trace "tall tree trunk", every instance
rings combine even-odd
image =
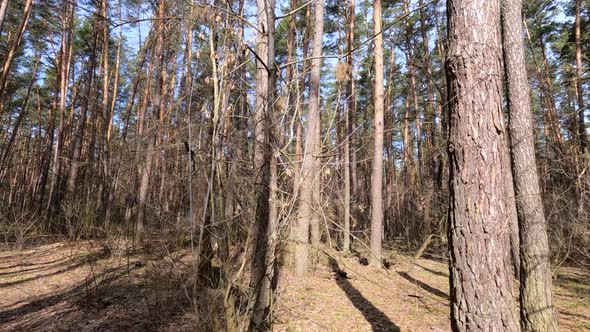
[[[406,35],[407,69],[407,73],[410,85],[410,89],[412,101],[412,105],[414,116],[414,121],[416,145],[416,160],[414,163],[414,168],[411,172],[410,179],[411,177],[410,184],[414,185],[414,176],[417,176],[418,181],[416,183],[417,185],[421,185],[421,174],[423,166],[422,149],[422,138],[421,127],[420,108],[418,104],[417,87],[414,59],[413,45],[411,41],[411,37],[413,34],[413,30],[409,21],[406,21]],[[409,0],[404,0],[404,10],[406,15],[410,16],[409,5]],[[409,148],[414,149],[413,145]]]
[[[451,326],[454,331],[518,331],[518,318],[514,301],[513,284],[509,259],[510,242],[506,222],[506,197],[504,186],[505,162],[505,132],[502,108],[502,82],[500,20],[500,0],[484,1],[448,0],[447,5],[449,49],[446,62],[449,88],[450,132],[448,149],[450,162],[449,240],[450,274]]]
[[[157,123],[160,116],[160,112],[163,102],[162,94],[164,86],[164,74],[165,68],[163,47],[164,43],[165,24],[166,0],[158,1],[158,7],[157,11],[158,23],[156,42],[154,49],[154,54],[152,61],[156,62],[156,82],[151,104],[151,115],[153,118],[153,124]],[[154,152],[158,135],[158,132],[150,133],[145,156],[144,166],[141,172],[139,187],[139,198],[137,213],[137,218],[135,230],[135,237],[136,241],[142,240],[144,230],[146,205],[153,161]],[[146,88],[149,89],[150,85],[146,83]],[[150,93],[147,89],[144,93],[148,94]]]
[[[111,122],[109,100],[109,30],[107,18],[107,0],[101,0],[100,5],[100,11],[102,18],[101,23],[102,31],[101,71],[102,79],[101,112],[102,126],[101,130],[102,142],[102,151],[100,158],[101,166],[101,179],[102,197],[100,197],[100,215],[106,226],[110,222],[106,217],[108,198],[110,192],[111,184],[109,164],[110,157],[108,133]]]
[[[113,90],[109,113],[108,116],[109,121],[108,122],[106,137],[106,144],[108,148],[111,144],[112,136],[113,120],[118,94],[119,74],[120,66],[121,50],[123,38],[123,30],[122,26],[120,28],[116,52],[115,67],[113,73],[114,78],[113,81]],[[108,188],[108,196],[106,202],[105,221],[105,225],[109,226],[111,220],[113,201],[115,197],[115,192],[119,179],[119,168],[116,166],[115,178],[112,184]],[[121,0],[118,1],[119,20],[122,21],[122,5]],[[108,168],[111,173],[113,172],[112,167],[113,160],[109,157],[108,162]]]
[[[578,133],[581,153],[584,154],[588,147],[588,141],[585,123],[585,108],[583,92],[583,87],[582,74],[583,70],[582,61],[581,32],[581,16],[580,18],[582,2],[581,0],[576,0],[575,7],[575,33],[576,55],[576,89],[578,108]]]
[[[311,5],[308,5],[306,9],[305,20],[305,29],[302,48],[303,62],[302,70],[298,84],[296,109],[298,113],[296,116],[295,153],[294,163],[293,192],[295,197],[297,197],[302,180],[301,173],[301,163],[303,158],[302,143],[302,130],[303,132],[301,114],[303,114],[304,102],[305,78],[307,77],[307,73],[310,61],[306,60],[308,56],[311,27]]]
[[[547,111],[547,120],[549,128],[550,128],[548,138],[552,143],[553,148],[558,153],[560,158],[565,157],[565,151],[562,133],[555,104],[555,99],[550,71],[548,64],[545,46],[542,33],[540,34],[539,39],[543,61],[543,69],[539,64],[534,56],[534,47],[531,35],[525,20],[523,20],[525,30],[535,65],[535,67],[539,81],[541,92],[541,98]]]
[[[424,47],[424,68],[426,77],[427,99],[424,105],[424,114],[426,146],[422,153],[427,155],[427,160],[425,165],[425,169],[422,174],[425,179],[424,200],[423,212],[424,234],[428,237],[432,232],[432,228],[431,211],[434,204],[433,200],[434,190],[436,183],[436,168],[439,159],[439,155],[434,149],[436,142],[436,137],[437,133],[436,128],[436,117],[433,105],[435,101],[433,83],[432,67],[430,57],[428,29],[426,22],[426,10],[423,0],[419,0],[420,12],[420,21],[423,49]]]
[[[27,93],[22,106],[21,111],[18,116],[12,130],[11,135],[4,149],[0,155],[0,183],[2,182],[2,178],[3,172],[6,168],[10,160],[9,155],[10,157],[11,148],[19,131],[20,126],[22,122],[26,116],[28,112],[27,110],[31,95],[33,87],[37,79],[37,72],[40,60],[41,54],[37,53],[35,57],[35,64],[34,66],[31,80],[27,89]]]
[[[7,84],[7,80],[10,73],[10,69],[15,56],[18,49],[22,41],[23,36],[28,24],[33,5],[33,0],[26,0],[24,6],[22,18],[20,23],[16,31],[16,33],[12,43],[8,51],[5,56],[4,62],[2,66],[2,71],[0,74],[0,116],[2,115],[3,109],[3,103],[5,95]],[[4,19],[4,15],[2,15],[2,20]]]
[[[272,150],[274,137],[274,126],[273,112],[275,92],[275,78],[274,21],[274,16],[275,5],[274,0],[257,0],[258,16],[258,35],[256,52],[258,56],[256,78],[256,98],[254,159],[256,174],[256,219],[254,224],[256,244],[252,270],[251,287],[256,290],[254,310],[250,326],[252,330],[268,329],[271,321],[269,316],[273,299],[274,288],[273,283],[277,266],[275,252],[278,239],[278,231],[276,203],[276,177],[277,167],[274,154]]]
[[[7,8],[9,1],[10,0],[2,0],[2,1],[0,4],[0,35],[1,35],[3,28],[4,21]]]
[[[350,142],[353,135],[353,129],[351,125],[351,115],[354,111],[355,102],[354,93],[354,61],[353,57],[354,37],[355,5],[355,0],[348,0],[348,9],[347,13],[348,17],[347,38],[347,83],[345,115],[344,150],[344,213],[342,250],[346,252],[350,250],[351,244],[351,237],[350,235],[351,229],[350,225],[351,215],[351,146]]]
[[[549,251],[545,217],[536,166],[531,106],[524,51],[522,31],[522,0],[502,0],[502,22],[504,61],[508,86],[509,126],[515,190],[520,232],[520,257],[521,261],[520,282],[520,308],[522,328],[527,331],[559,331],[553,307],[551,289],[551,274],[549,262]]]
[[[69,158],[71,162],[67,183],[67,190],[70,194],[74,193],[76,186],[80,167],[79,162],[82,155],[82,145],[86,129],[87,114],[90,106],[92,95],[92,87],[94,83],[94,79],[96,63],[97,33],[93,33],[90,54],[87,66],[85,93],[83,93],[80,109],[80,112],[72,144],[70,149]]]
[[[60,204],[61,192],[59,187],[61,174],[61,152],[63,147],[64,131],[64,119],[65,105],[67,97],[67,91],[71,59],[69,54],[71,38],[69,34],[69,27],[73,22],[73,17],[70,13],[73,9],[74,3],[65,5],[62,16],[62,32],[60,53],[59,60],[59,89],[60,93],[59,106],[59,116],[58,131],[56,137],[56,141],[53,154],[52,174],[49,192],[49,201],[50,215],[53,215],[58,209]]]
[[[509,135],[505,136],[504,152],[505,154],[504,167],[507,171],[504,180],[504,187],[507,200],[507,208],[506,212],[510,235],[510,259],[512,263],[513,271],[516,278],[518,279],[520,275],[520,239],[517,208],[515,198],[514,182],[512,168],[513,163],[510,150],[511,148],[511,143]]]
[[[381,0],[377,0],[373,2],[374,40],[375,45],[374,54],[375,69],[374,84],[374,146],[372,166],[371,187],[371,235],[370,239],[371,257],[371,265],[377,267],[381,267],[381,254],[383,219],[383,195],[382,191],[383,183],[383,144],[384,128],[383,124],[384,118],[384,92],[383,42],[381,8]]]
[[[298,215],[296,222],[294,234],[294,240],[295,274],[299,277],[307,275],[308,268],[309,236],[309,232],[310,224],[319,223],[317,214],[313,205],[314,201],[314,182],[320,180],[319,173],[320,166],[318,160],[320,141],[318,126],[320,126],[320,84],[322,47],[324,15],[324,0],[315,0],[315,17],[314,26],[313,47],[310,76],[309,81],[309,104],[307,121],[308,125],[302,165],[302,177],[300,201]]]

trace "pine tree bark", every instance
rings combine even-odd
[[[581,32],[581,12],[582,0],[576,0],[575,7],[575,34],[576,56],[576,91],[578,107],[578,133],[581,153],[584,154],[588,147],[588,140],[585,122],[585,107],[583,91],[583,87],[582,74],[583,70],[582,61]]]
[[[154,92],[152,97],[151,108],[151,115],[154,119],[154,125],[159,118],[163,100],[162,96],[164,85],[164,79],[163,77],[165,69],[163,44],[164,46],[165,21],[164,23],[166,8],[166,0],[163,0],[158,3],[158,33],[156,39],[156,44],[154,48],[154,56],[152,61],[156,62],[156,79]],[[148,192],[151,175],[151,171],[153,164],[153,159],[158,133],[150,133],[148,140],[148,144],[146,148],[144,166],[141,172],[139,187],[139,198],[137,213],[137,218],[135,228],[135,241],[141,241],[143,237],[145,220],[145,213],[147,202]],[[148,89],[150,85],[146,83]],[[146,94],[150,93],[147,89]]]
[[[309,65],[309,60],[306,60],[308,56],[309,45],[311,26],[311,5],[306,7],[305,22],[305,29],[302,48],[303,62],[302,70],[298,84],[296,109],[297,111],[296,119],[295,148],[294,166],[293,189],[293,193],[296,198],[298,194],[302,179],[301,175],[302,150],[302,130],[303,132],[301,114],[303,114],[304,106],[304,98],[305,82]]]
[[[91,50],[87,66],[85,84],[86,84],[80,107],[80,112],[75,131],[70,150],[69,157],[71,163],[67,181],[67,189],[70,194],[75,193],[80,165],[78,164],[82,154],[82,143],[86,129],[87,115],[90,106],[91,92],[94,81],[96,62],[97,33],[93,33],[91,45]]]
[[[558,326],[553,307],[551,291],[551,274],[549,262],[549,252],[546,223],[535,158],[532,116],[528,81],[524,56],[522,17],[522,0],[502,0],[502,21],[504,61],[508,86],[509,125],[511,140],[511,150],[513,162],[514,188],[518,213],[520,236],[520,258],[521,262],[520,279],[520,311],[522,328],[527,331],[558,331]]]
[[[446,63],[449,90],[450,130],[448,150],[450,162],[449,237],[451,320],[452,331],[519,331],[509,256],[510,245],[506,209],[506,196],[504,188],[505,162],[505,132],[502,105],[500,14],[500,0],[485,1],[449,0],[447,4],[449,48]]]
[[[321,152],[319,148],[320,144],[319,129],[320,123],[320,81],[322,58],[321,60],[322,49],[324,14],[324,0],[315,0],[315,14],[312,57],[311,64],[311,69],[309,81],[309,104],[307,121],[308,125],[305,145],[303,153],[301,191],[299,209],[294,234],[294,245],[295,273],[299,278],[307,275],[308,268],[309,234],[310,224],[319,223],[314,206],[314,182],[319,180],[319,167],[318,156]]]
[[[2,115],[4,98],[7,85],[7,80],[10,73],[10,69],[13,61],[18,50],[20,46],[25,32],[28,24],[33,5],[33,0],[25,0],[22,18],[20,23],[16,31],[16,33],[12,43],[8,51],[5,56],[4,62],[2,66],[2,71],[0,74],[0,116]],[[2,15],[2,20],[4,19],[4,15]],[[4,4],[0,5],[5,7]],[[4,7],[4,12],[6,9]]]
[[[274,34],[275,6],[274,0],[257,0],[258,16],[257,56],[256,87],[255,137],[254,158],[256,173],[256,215],[254,237],[256,244],[252,269],[251,286],[255,291],[254,308],[250,326],[251,330],[258,330],[267,329],[270,325],[270,312],[276,284],[274,280],[277,272],[276,249],[278,238],[278,225],[276,203],[277,165],[273,149],[274,143],[274,128],[273,109],[276,86],[275,79],[276,75]]]
[[[353,129],[351,125],[351,115],[354,111],[355,102],[354,98],[354,61],[352,52],[354,44],[355,0],[348,0],[348,14],[347,49],[347,74],[348,78],[346,90],[347,99],[344,116],[345,120],[344,145],[343,161],[344,167],[344,216],[342,240],[342,250],[346,252],[350,250],[351,244],[350,228],[351,212],[351,146],[350,142],[353,134]]]
[[[59,104],[59,114],[58,131],[56,137],[56,141],[54,149],[54,161],[52,167],[52,171],[49,194],[49,201],[50,215],[56,212],[59,208],[61,197],[61,191],[59,187],[61,175],[61,153],[63,148],[64,132],[64,119],[65,105],[67,97],[67,91],[71,59],[69,43],[71,42],[71,36],[69,35],[70,25],[74,24],[73,19],[74,3],[65,6],[63,10],[62,23],[62,31],[60,52],[59,61],[59,89],[60,93]]]
[[[383,124],[384,118],[384,90],[383,83],[384,79],[383,62],[383,40],[381,10],[381,0],[377,0],[373,2],[374,40],[375,45],[374,56],[375,67],[374,86],[374,146],[372,166],[371,187],[371,235],[370,239],[371,257],[371,265],[377,267],[381,267],[381,253],[383,220],[383,196],[382,192],[383,182],[383,144],[384,128]]]
[[[6,11],[8,6],[8,0],[2,0],[2,2],[0,4],[0,34],[2,33],[3,29],[4,22],[5,18]]]

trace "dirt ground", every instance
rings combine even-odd
[[[53,243],[20,251],[0,250],[0,331],[195,331],[191,323],[190,304],[187,297],[188,279],[182,272],[187,266],[182,254],[161,251],[148,257],[137,255],[128,256],[113,251],[110,247],[93,243]],[[276,306],[275,331],[449,331],[448,286],[448,271],[444,263],[422,258],[414,264],[408,257],[391,255],[389,269],[379,270],[360,264],[359,258],[352,256],[346,258],[335,256],[324,257],[314,270],[313,277],[298,280],[286,271],[282,277],[280,299]],[[558,270],[554,293],[562,331],[590,331],[590,272],[579,268],[569,267]]]
[[[413,260],[406,256],[390,256],[391,265],[388,269],[379,270],[359,264],[359,257],[330,259],[328,264],[317,268],[312,278],[298,279],[287,273],[277,312],[277,331],[450,331],[449,306],[448,267],[446,263],[428,259],[420,259],[414,264]],[[561,331],[590,331],[590,271],[571,267],[560,269],[554,282],[554,300],[557,310]]]

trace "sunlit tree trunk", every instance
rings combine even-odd
[[[20,46],[28,24],[33,5],[33,0],[26,0],[24,7],[21,21],[16,31],[13,41],[5,55],[4,63],[2,65],[2,71],[0,74],[0,116],[2,115],[4,98],[7,85],[7,80],[10,73],[11,66],[15,56]],[[0,10],[4,10],[4,13],[0,13],[1,23],[3,23],[7,4],[5,0],[0,6]]]
[[[303,114],[305,97],[304,95],[305,85],[305,80],[308,74],[310,60],[306,60],[308,56],[311,28],[311,5],[306,7],[305,22],[305,29],[302,48],[303,62],[302,71],[299,79],[297,93],[297,103],[295,107],[298,113],[295,120],[296,124],[294,162],[293,190],[294,196],[298,196],[302,179],[301,174],[301,165],[303,157],[302,138],[302,134],[303,128],[301,115]]]
[[[320,124],[320,79],[322,59],[320,58],[322,54],[323,25],[324,21],[324,0],[315,0],[315,14],[312,57],[311,64],[311,69],[309,81],[309,103],[307,121],[308,125],[305,144],[303,153],[301,190],[298,216],[296,222],[294,234],[294,242],[295,274],[300,277],[307,275],[308,267],[309,237],[309,229],[312,224],[319,222],[317,214],[313,205],[314,201],[314,181],[320,181],[318,156],[321,152],[319,148],[320,146],[319,128]]]
[[[49,192],[49,201],[50,215],[56,212],[59,208],[61,196],[61,191],[59,187],[61,174],[61,152],[63,148],[64,130],[64,119],[65,105],[67,97],[67,91],[71,59],[69,52],[70,49],[69,44],[71,42],[70,29],[70,25],[74,24],[73,17],[74,3],[65,5],[62,15],[62,32],[59,62],[59,89],[60,93],[59,104],[59,114],[58,131],[56,137],[56,142],[54,147],[53,156],[52,174]]]
[[[545,218],[536,165],[530,97],[524,54],[522,20],[522,0],[502,0],[502,22],[504,61],[508,86],[509,126],[515,190],[521,240],[520,245],[520,311],[522,329],[528,331],[558,331],[558,326],[553,307],[551,291],[551,274],[549,262],[549,250]]]
[[[588,141],[585,123],[585,107],[583,91],[583,86],[582,75],[583,71],[582,58],[581,33],[581,12],[582,0],[576,0],[575,5],[575,34],[576,56],[576,89],[578,108],[578,131],[580,147],[582,154],[586,152],[588,145]]]
[[[348,10],[347,12],[348,18],[346,42],[347,40],[347,76],[348,76],[346,96],[347,99],[345,109],[344,152],[344,158],[343,162],[344,166],[344,213],[342,249],[345,252],[350,250],[351,244],[351,238],[350,234],[351,230],[350,224],[351,216],[351,150],[351,146],[350,142],[353,135],[353,129],[351,125],[351,115],[354,111],[355,102],[354,89],[354,60],[352,50],[354,46],[354,32],[355,10],[355,0],[348,0]]]
[[[0,156],[0,183],[3,179],[4,170],[5,171],[9,161],[9,157],[11,156],[11,149],[18,133],[20,128],[20,126],[28,113],[28,107],[34,85],[37,79],[37,73],[39,65],[40,59],[41,54],[35,54],[35,64],[33,70],[32,78],[27,89],[26,97],[25,97],[21,111],[18,116],[12,129],[10,137]]]
[[[381,10],[381,0],[377,0],[373,2],[373,15],[375,40],[374,59],[375,66],[374,87],[374,145],[372,166],[371,187],[371,235],[370,239],[371,257],[371,265],[377,267],[381,267],[381,252],[383,220],[383,147],[384,125],[383,127],[384,115],[384,92],[383,83],[384,79],[383,60],[383,40]]]
[[[2,1],[0,4],[0,34],[2,33],[5,17],[8,4],[9,0],[2,0]]]
[[[164,45],[165,22],[164,21],[166,9],[166,0],[163,0],[158,3],[157,15],[158,19],[158,33],[156,39],[156,43],[154,47],[154,56],[151,61],[156,62],[156,80],[151,103],[151,114],[153,121],[155,125],[160,116],[160,110],[162,106],[162,94],[164,86],[164,79],[163,77],[165,69],[163,44]],[[135,240],[141,240],[143,236],[145,220],[145,213],[154,154],[158,132],[153,132],[148,138],[148,144],[146,148],[144,163],[140,178],[136,227],[135,228]],[[149,83],[145,86],[149,89]],[[150,93],[147,89],[146,94]]]
[[[253,226],[257,229],[254,233],[256,241],[256,246],[252,268],[251,287],[256,290],[254,309],[250,326],[254,330],[259,330],[264,327],[269,328],[271,321],[270,312],[274,289],[273,282],[277,267],[275,251],[278,238],[278,228],[276,211],[276,161],[273,151],[274,139],[274,121],[273,112],[276,86],[274,77],[276,69],[274,62],[275,55],[274,44],[274,13],[275,7],[274,0],[257,0],[258,17],[257,56],[256,89],[255,135],[254,160],[256,175],[256,218]]]
[[[518,331],[519,327],[514,296],[509,256],[510,244],[506,221],[506,194],[504,189],[505,167],[505,132],[502,105],[502,61],[500,27],[500,0],[484,1],[448,0],[447,5],[449,48],[446,63],[449,88],[450,130],[448,150],[451,163],[450,168],[449,235],[451,326],[454,331]]]

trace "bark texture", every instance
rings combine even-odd
[[[384,77],[383,56],[383,40],[382,29],[381,6],[381,0],[377,0],[373,2],[373,13],[375,41],[374,59],[375,63],[374,108],[374,146],[372,167],[371,188],[371,193],[372,197],[371,204],[371,236],[370,240],[371,256],[371,265],[381,267],[381,255],[383,219],[383,200],[382,193],[383,165],[384,113],[384,92],[383,81]]]
[[[309,238],[309,229],[310,224],[318,223],[317,219],[318,217],[313,206],[314,200],[314,182],[319,180],[319,173],[320,135],[319,127],[320,125],[320,83],[322,46],[324,14],[324,0],[317,0],[315,3],[315,14],[312,57],[309,84],[309,105],[307,121],[308,125],[302,165],[302,178],[300,202],[296,228],[294,233],[295,259],[295,274],[300,277],[307,275],[308,266]]]
[[[355,0],[348,0],[348,14],[347,49],[348,54],[347,59],[347,71],[348,80],[346,90],[347,101],[345,115],[345,122],[346,132],[344,136],[344,215],[344,225],[342,247],[342,251],[349,251],[351,246],[351,235],[350,237],[351,226],[350,222],[351,218],[351,192],[352,188],[351,183],[351,139],[354,134],[351,120],[352,114],[355,110],[354,83],[354,62],[353,55],[355,12]]]
[[[551,275],[549,261],[549,251],[546,224],[535,159],[533,128],[529,88],[524,55],[522,17],[522,0],[502,0],[502,23],[504,60],[508,87],[509,125],[511,140],[511,150],[513,162],[514,188],[519,221],[521,270],[520,271],[520,312],[522,329],[529,331],[558,331],[558,326],[553,307],[551,291]]]
[[[257,0],[258,14],[258,29],[263,33],[259,33],[257,43],[257,55],[265,62],[257,61],[256,84],[256,108],[255,119],[256,123],[255,132],[256,139],[254,159],[257,177],[256,200],[257,198],[255,227],[256,243],[255,257],[253,261],[251,286],[255,291],[255,303],[250,328],[254,330],[269,329],[271,321],[269,316],[273,299],[277,263],[275,257],[275,253],[278,237],[278,223],[276,209],[276,181],[277,167],[276,160],[272,152],[273,140],[273,105],[275,93],[275,82],[274,59],[275,55],[274,36],[274,15],[275,5],[274,0]]]
[[[582,60],[581,35],[581,16],[580,18],[582,4],[582,0],[576,0],[575,9],[575,33],[576,55],[576,90],[578,106],[578,118],[579,124],[578,129],[579,133],[580,149],[583,155],[585,153],[588,147],[588,141],[585,123],[585,105],[584,103],[582,73],[583,73]]]
[[[510,243],[505,187],[505,132],[502,105],[500,14],[500,0],[485,1],[449,0],[447,4],[449,48],[446,63],[449,94],[450,127],[448,151],[450,162],[449,241],[451,317],[451,326],[454,331],[519,331],[509,257]]]

